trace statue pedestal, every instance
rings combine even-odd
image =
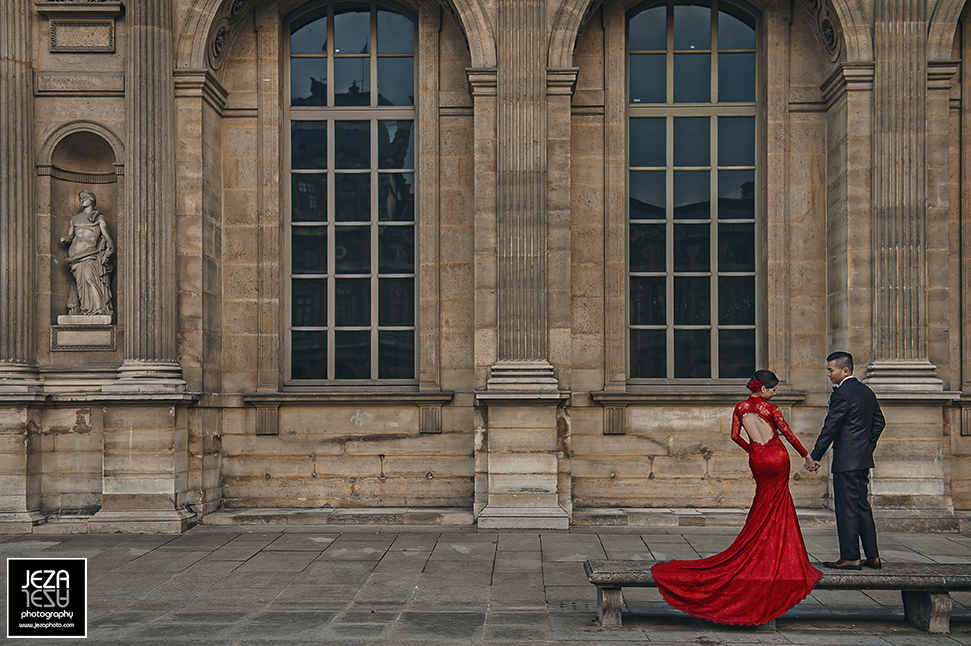
[[[108,315],[62,315],[58,317],[58,325],[111,325],[112,321],[112,316]]]
[[[63,315],[58,317],[58,324],[51,326],[51,351],[114,351],[116,347],[116,327],[112,324],[112,315]]]

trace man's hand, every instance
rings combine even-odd
[[[808,454],[805,459],[804,468],[808,471],[813,473],[817,473],[820,467],[820,463],[812,459]]]

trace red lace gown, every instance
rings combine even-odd
[[[744,527],[730,547],[720,554],[698,560],[658,562],[651,570],[657,586],[665,600],[674,608],[703,619],[723,624],[762,625],[782,615],[806,597],[820,580],[822,573],[810,565],[788,486],[790,467],[788,451],[778,436],[780,432],[803,458],[808,453],[789,428],[777,406],[760,398],[751,397],[735,406],[731,436],[749,455],[749,464],[756,482],[756,493]],[[747,441],[741,436],[742,418],[746,413],[755,413],[772,427],[776,433],[765,445]]]

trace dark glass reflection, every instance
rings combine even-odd
[[[718,166],[755,166],[755,117],[719,117],[718,122]]]
[[[291,174],[291,221],[296,222],[327,222],[327,176],[323,174]]]
[[[708,103],[711,99],[710,61],[710,54],[706,53],[694,54],[674,54],[674,103]]]
[[[379,169],[414,169],[414,143],[413,130],[414,122],[410,120],[383,120],[378,122],[378,143]]]
[[[370,273],[370,227],[336,227],[335,232],[335,246],[334,250],[335,262],[335,272],[339,274],[365,274]]]
[[[305,17],[298,23],[291,26],[290,51],[293,54],[327,54],[327,22],[326,15],[311,14]]]
[[[755,49],[755,37],[754,18],[745,13],[731,7],[727,6],[719,11],[718,38],[718,46],[720,50],[733,49]]]
[[[629,123],[629,162],[631,167],[665,167],[665,118],[630,118]]]
[[[380,221],[414,221],[415,196],[414,191],[414,173],[381,173],[378,177],[378,217]]]
[[[335,174],[335,221],[367,221],[371,220],[370,197],[370,174],[344,174]]]
[[[629,51],[666,51],[666,6],[660,5],[643,11],[630,19],[629,24]]]
[[[378,106],[414,106],[414,59],[410,57],[378,58]]]
[[[335,379],[370,379],[371,354],[370,343],[370,331],[335,331]]]
[[[706,277],[693,277],[675,276],[674,281],[674,325],[709,325],[711,316],[710,287],[710,279]]]
[[[414,23],[407,17],[401,14],[380,8],[377,11],[377,50],[379,54],[405,54],[414,52]]]
[[[334,125],[335,133],[335,168],[342,169],[370,169],[371,165],[370,142],[370,123],[366,121],[336,121]]]
[[[630,325],[666,325],[666,278],[662,276],[645,277],[641,276],[631,276],[630,281]]]
[[[630,329],[631,378],[666,378],[666,330],[650,330]]]
[[[706,379],[711,378],[711,333],[707,330],[675,330],[674,351],[675,378],[683,378]]]
[[[370,7],[366,5],[358,5],[354,6],[346,6],[335,11],[334,20],[335,54],[361,54],[370,52],[369,44],[370,40]]]
[[[688,50],[695,49],[704,50],[710,48],[711,21],[711,14],[710,5],[705,2],[692,2],[674,5],[673,23],[674,27],[674,50]]]
[[[334,61],[334,85],[335,91],[334,102],[335,106],[370,106],[370,59],[366,57],[355,57],[353,58],[339,58]]]
[[[327,123],[322,121],[293,121],[291,125],[291,169],[327,169]]]
[[[629,253],[629,271],[634,272],[664,272],[666,268],[666,237],[664,224],[639,224],[631,223],[630,228]]]
[[[386,274],[406,274],[414,273],[415,263],[415,238],[413,226],[382,226],[379,230],[379,273]]]
[[[370,325],[370,279],[363,278],[359,279],[336,279],[335,284],[335,326],[361,327]]]
[[[674,121],[674,166],[708,166],[710,162],[710,136],[709,119],[705,117],[676,117]]]
[[[755,215],[754,205],[755,191],[755,170],[724,170],[718,172],[718,189],[719,193],[718,206],[718,219],[754,219]]]
[[[755,330],[719,330],[719,377],[725,379],[746,378],[753,374],[756,368],[755,361]]]
[[[291,322],[293,327],[327,327],[327,279],[294,279],[292,283],[292,293]]]
[[[629,219],[634,220],[662,220],[666,217],[665,194],[665,171],[629,171]]]
[[[406,331],[378,331],[379,357],[378,375],[380,379],[415,379],[415,331],[408,330]]]
[[[378,310],[379,326],[415,326],[415,295],[413,278],[380,278],[379,283],[379,297]]]
[[[744,223],[742,224],[718,224],[718,268],[720,272],[755,272],[755,246],[754,223]]]
[[[719,53],[719,77],[718,102],[755,102],[755,53]]]
[[[755,325],[755,276],[723,276],[718,278],[719,318],[719,325]]]
[[[629,90],[631,103],[666,103],[666,71],[664,54],[631,54],[629,58]]]
[[[710,219],[710,171],[674,171],[674,219]]]
[[[293,331],[291,335],[291,379],[311,379],[322,380],[327,379],[327,331]]]
[[[710,226],[706,224],[685,224],[679,223],[674,225],[674,272],[705,272],[710,271]]]
[[[293,274],[327,274],[327,227],[292,227],[291,264]]]
[[[327,106],[327,58],[291,58],[291,105],[296,106]]]

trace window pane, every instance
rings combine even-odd
[[[666,280],[665,276],[641,277],[632,277],[630,279],[630,325],[665,325],[666,321]]]
[[[370,29],[370,9],[368,5],[346,5],[342,8],[336,9],[334,17],[335,53],[340,54],[356,54],[369,53]]]
[[[755,37],[754,18],[729,6],[719,11],[718,37],[719,41],[718,46],[720,50],[731,49],[755,49]]]
[[[718,166],[755,166],[755,117],[719,117],[718,122]]]
[[[755,181],[755,170],[730,170],[718,172],[719,199],[718,204],[718,219],[754,219],[755,215],[754,205]]]
[[[630,243],[629,260],[631,272],[666,272],[665,252],[666,246],[665,224],[630,224]]]
[[[664,54],[632,54],[629,58],[629,90],[631,103],[666,103],[666,67]]]
[[[719,53],[719,69],[718,98],[719,102],[755,102],[755,53]]]
[[[381,226],[379,232],[379,272],[383,274],[406,274],[414,273],[415,245],[414,226]]]
[[[674,48],[678,50],[701,49],[710,49],[711,17],[711,11],[707,2],[687,2],[674,5],[673,23],[674,27]]]
[[[719,325],[755,325],[755,276],[724,276],[719,278],[718,296],[719,300]]]
[[[666,50],[666,6],[660,5],[643,11],[629,20],[629,50],[634,51],[641,51],[648,50],[661,51]]]
[[[370,349],[370,331],[335,331],[335,379],[370,379],[371,354]]]
[[[674,166],[708,166],[710,162],[710,140],[709,119],[705,117],[680,117],[674,119]]]
[[[398,13],[379,8],[377,12],[377,25],[378,53],[384,54],[397,53],[414,53],[414,23],[407,17]]]
[[[292,227],[292,274],[327,274],[327,227]]]
[[[291,123],[291,169],[327,169],[327,123],[320,121],[300,121]]]
[[[371,165],[370,144],[370,123],[366,121],[338,121],[334,123],[335,133],[335,168],[342,169],[369,169]]]
[[[378,218],[382,221],[414,221],[414,173],[401,173],[389,174],[383,173],[378,176]]]
[[[367,221],[371,220],[370,199],[370,175],[362,174],[335,174],[335,221]]]
[[[674,219],[710,219],[710,173],[706,171],[674,171]]]
[[[378,310],[379,326],[415,326],[415,302],[414,279],[410,278],[381,278],[379,282],[379,299]]]
[[[363,278],[361,279],[336,279],[335,284],[335,325],[340,326],[349,326],[361,327],[370,325],[370,279]]]
[[[674,325],[711,325],[710,281],[709,277],[691,277],[675,276],[674,281]]]
[[[754,246],[755,248],[754,223],[746,224],[718,224],[718,268],[720,272],[755,272]]]
[[[674,54],[674,103],[708,103],[711,99],[710,58],[710,54],[705,53],[701,54]]]
[[[666,330],[650,330],[630,329],[631,362],[631,378],[666,378]]]
[[[378,106],[410,106],[414,105],[414,59],[410,57],[378,58]]]
[[[354,58],[339,58],[334,61],[334,70],[335,96],[334,101],[336,106],[368,106],[370,102],[370,59],[366,57],[356,57]]]
[[[665,167],[665,118],[630,118],[629,123],[629,163],[631,167]]]
[[[316,17],[312,15],[291,26],[290,49],[291,54],[326,54],[327,24],[326,15]]]
[[[327,58],[295,58],[291,61],[291,106],[327,106]]]
[[[653,219],[663,220],[666,216],[665,203],[665,171],[630,171],[629,176],[630,209],[629,216],[630,220]]]
[[[710,225],[706,224],[678,224],[674,225],[674,272],[710,272]]]
[[[414,331],[378,331],[379,345],[379,379],[415,379],[415,335]]]
[[[292,326],[297,327],[327,327],[327,279],[301,279],[292,281]]]
[[[327,176],[323,174],[292,174],[291,179],[292,192],[291,199],[291,221],[296,222],[327,222]]]
[[[335,231],[335,272],[339,274],[365,274],[370,273],[370,227],[338,227]]]
[[[737,378],[745,378],[751,376],[755,370],[755,330],[719,330],[719,376],[726,379]]]
[[[291,378],[296,379],[327,379],[327,331],[293,331],[291,338]]]
[[[675,378],[687,378],[706,379],[711,378],[711,333],[707,330],[675,330],[674,352]]]
[[[391,121],[378,121],[378,164],[380,169],[414,169],[414,145],[413,128],[414,122],[410,120],[401,120]]]

